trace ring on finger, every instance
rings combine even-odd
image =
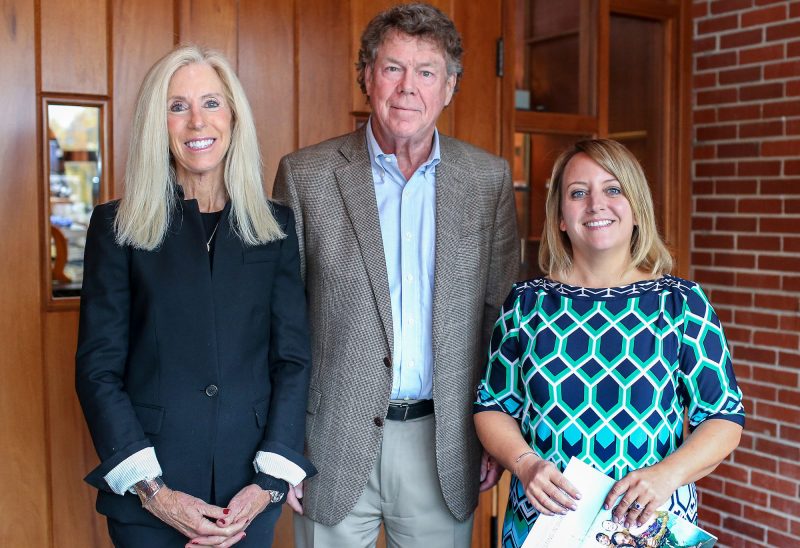
[[[642,510],[644,507],[644,505],[643,505],[637,501],[635,501],[632,505],[632,507],[636,510]]]

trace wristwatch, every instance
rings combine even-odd
[[[152,479],[146,478],[134,484],[133,488],[140,499],[143,508],[155,497],[155,496],[160,489],[165,485],[160,476]]]
[[[275,504],[280,503],[283,499],[285,495],[285,493],[281,491],[273,490],[266,490],[266,492],[270,494],[271,500],[270,499],[270,504],[275,503]]]

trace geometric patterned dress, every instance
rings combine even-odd
[[[686,409],[690,431],[709,418],[722,418],[744,425],[744,411],[722,327],[705,294],[696,283],[669,276],[609,289],[587,289],[539,278],[515,284],[494,327],[485,373],[478,388],[474,411],[502,411],[517,419],[523,436],[532,449],[563,471],[572,456],[618,480],[632,470],[655,464],[681,445]],[[513,475],[503,529],[503,548],[519,548],[539,514],[528,501],[519,480]],[[697,497],[693,483],[677,489],[669,504],[670,510],[696,523]]]

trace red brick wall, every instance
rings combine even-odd
[[[717,534],[723,546],[800,547],[800,299],[800,1],[750,0],[694,0],[694,134],[692,246],[692,276],[707,289],[723,322],[732,349],[736,372],[746,397],[747,424],[740,448],[711,476],[701,481],[701,524]]]

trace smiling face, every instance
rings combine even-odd
[[[394,31],[388,34],[379,48],[374,64],[365,69],[365,83],[372,112],[372,129],[384,152],[394,152],[398,143],[407,142],[415,144],[431,140],[438,116],[452,98],[457,75],[448,76],[445,57],[439,47],[431,41]]]
[[[232,113],[224,92],[224,85],[213,68],[209,65],[196,63],[179,68],[171,78],[168,89],[167,110],[167,123],[170,145],[170,150],[175,161],[176,174],[178,182],[184,182],[193,177],[208,178],[217,181],[222,181],[224,170],[224,160],[231,141]]]
[[[591,260],[599,253],[619,256],[619,260],[629,262],[631,258],[630,247],[634,226],[634,220],[630,203],[623,193],[620,182],[587,155],[579,152],[570,160],[565,168],[561,186],[561,194],[560,229],[568,235],[572,247],[574,263]]]

